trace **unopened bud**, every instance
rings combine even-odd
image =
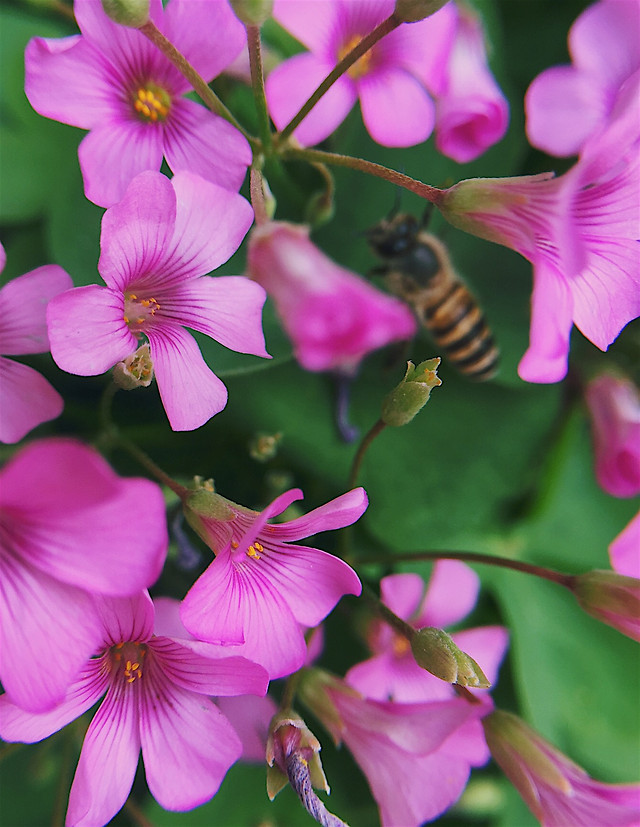
[[[296,763],[292,758],[296,756],[308,765],[311,783],[315,788],[330,792],[323,770],[319,754],[321,747],[320,742],[307,727],[303,719],[291,709],[277,713],[270,723],[266,749],[266,758],[269,769],[267,773],[267,792],[271,801],[288,782],[292,764]]]
[[[139,28],[149,21],[149,0],[102,0],[102,4],[104,11],[110,19],[117,23],[134,28]]]
[[[394,15],[397,19],[407,23],[416,22],[424,19],[430,16],[436,12],[446,4],[449,0],[396,0]]]
[[[273,8],[273,0],[229,0],[231,6],[234,13],[239,20],[246,25],[260,26],[271,16]]]
[[[421,363],[416,367],[410,360],[407,364],[407,370],[403,379],[384,399],[382,405],[381,417],[386,425],[397,427],[403,426],[411,421],[428,401],[432,389],[442,384],[436,372],[441,360],[438,356]]]
[[[595,570],[571,578],[569,585],[582,609],[592,616],[635,640],[640,642],[640,579],[622,575],[612,571]]]
[[[472,688],[487,688],[491,685],[477,663],[468,655],[458,648],[452,639],[444,630],[433,627],[425,627],[414,634],[411,640],[411,648],[416,663],[422,668],[439,678],[450,683]]]
[[[130,390],[140,387],[147,387],[151,384],[154,374],[149,345],[145,344],[138,348],[135,352],[114,366],[113,371],[113,377],[114,381],[121,389]]]

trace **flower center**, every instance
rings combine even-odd
[[[263,545],[260,542],[256,540],[245,550],[247,556],[256,560],[259,560],[261,556],[260,551],[261,553],[264,549]],[[236,541],[234,539],[231,543],[232,549],[237,550],[240,544]]]
[[[154,123],[159,122],[164,122],[168,116],[171,108],[171,96],[165,89],[153,83],[149,82],[140,86],[132,93],[132,102],[133,108],[138,117],[141,121]]]
[[[354,64],[347,70],[347,74],[355,80],[359,79],[368,73],[371,69],[372,57],[372,52],[370,50],[356,60]],[[352,35],[338,51],[338,61],[341,61],[363,38],[359,35]]]
[[[111,647],[110,651],[110,655],[114,673],[122,676],[126,683],[131,684],[137,680],[142,678],[143,672],[143,664],[147,649],[147,645],[130,641],[123,642]]]
[[[160,308],[160,305],[156,299],[152,297],[146,298],[140,298],[137,294],[131,293],[125,293],[124,300],[124,321],[132,332],[142,332],[148,323]]]
[[[394,635],[392,646],[393,655],[397,658],[403,658],[411,648],[409,640],[404,635]]]

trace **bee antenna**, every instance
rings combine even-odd
[[[428,202],[427,203],[420,221],[420,229],[425,230],[427,229],[431,221],[433,214],[434,205]]]

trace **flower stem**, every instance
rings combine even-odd
[[[270,218],[265,202],[264,179],[260,170],[254,165],[250,171],[250,194],[251,202],[254,212],[256,225],[261,226],[268,222]]]
[[[355,486],[359,473],[362,462],[367,451],[374,439],[383,431],[386,425],[380,418],[372,427],[363,438],[356,453],[352,465],[347,490],[351,489]]]
[[[121,435],[118,430],[114,426],[113,433],[113,437],[115,442],[132,456],[154,477],[160,482],[171,490],[182,499],[189,493],[189,490],[175,481],[167,474],[144,452],[133,443]]]
[[[414,636],[417,630],[389,609],[372,590],[369,586],[363,584],[362,595],[366,600],[383,620],[396,631],[410,641]]]
[[[316,104],[340,77],[379,40],[403,23],[392,14],[367,35],[349,52],[344,56],[321,83],[291,120],[278,134],[275,139],[277,145],[282,145]]]
[[[149,21],[140,27],[139,31],[147,37],[176,67],[191,84],[204,103],[211,111],[227,120],[239,131],[245,136],[250,143],[255,144],[254,140],[239,123],[231,112],[210,88],[206,82],[182,54],[164,35],[150,19]]]
[[[284,686],[280,703],[280,709],[285,710],[293,709],[294,702],[301,675],[301,670],[298,671],[290,675],[287,679]]]
[[[281,152],[283,159],[295,159],[304,160],[314,164],[320,163],[330,165],[346,167],[378,177],[382,178],[397,186],[402,187],[418,195],[438,207],[442,201],[444,190],[426,184],[418,180],[379,164],[355,157],[313,149],[288,146]]]
[[[260,27],[253,25],[246,26],[252,84],[258,119],[260,137],[265,150],[269,152],[272,142],[271,124],[269,118],[265,93],[261,43]]]

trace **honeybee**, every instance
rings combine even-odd
[[[373,249],[386,263],[375,271],[382,273],[391,292],[403,299],[412,307],[421,323],[431,334],[435,342],[461,373],[474,380],[484,381],[493,377],[498,370],[499,352],[480,306],[454,269],[445,245],[435,236],[427,232],[412,215],[403,213],[382,220],[366,232],[367,240]]]

